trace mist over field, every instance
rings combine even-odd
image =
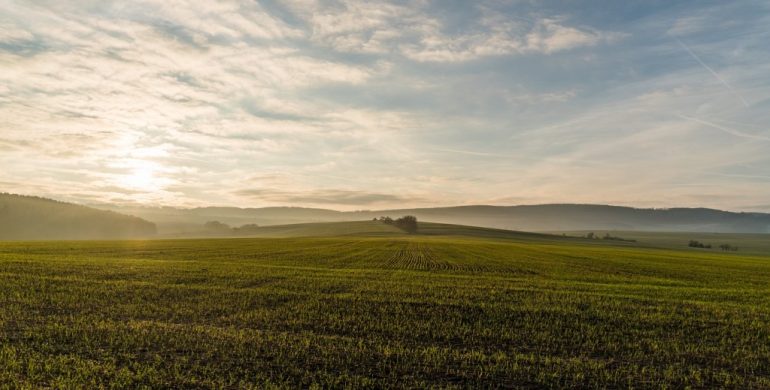
[[[212,233],[221,236],[240,236],[257,235],[259,227],[325,222],[366,221],[383,217],[396,218],[405,215],[413,215],[420,220],[450,224],[523,231],[556,232],[591,230],[667,232],[735,233],[770,233],[770,214],[756,213],[738,213],[707,209],[637,209],[625,207],[598,205],[471,206],[443,208],[405,209],[342,212],[333,210],[292,207],[243,209],[231,207],[216,207],[189,209],[149,207],[125,207],[101,205],[93,208],[40,198],[0,193],[0,239],[13,240],[136,238],[200,236]]]
[[[205,221],[218,221],[236,227],[247,224],[276,225],[316,222],[350,221],[367,220],[383,216],[397,217],[404,215],[413,215],[422,220],[463,225],[529,231],[567,231],[596,229],[605,230],[627,230],[673,232],[679,231],[723,233],[770,233],[770,213],[739,213],[708,209],[689,208],[661,209],[640,209],[625,207],[597,205],[553,204],[547,205],[513,206],[466,206],[442,208],[402,209],[355,211],[342,212],[326,209],[290,208],[260,208],[250,209],[215,207],[190,209],[96,206],[141,217],[156,222],[162,233],[178,233],[198,230]]]

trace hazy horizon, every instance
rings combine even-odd
[[[633,2],[403,1],[376,2],[292,0],[197,2],[148,0],[133,2],[41,2],[5,1],[0,7],[0,190],[86,204],[99,203],[178,207],[221,206],[248,207],[295,206],[347,211],[447,206],[570,203],[649,207],[705,207],[725,210],[770,212],[770,42],[770,2]]]
[[[136,208],[173,208],[181,210],[190,210],[200,208],[225,208],[248,209],[273,208],[303,208],[324,210],[347,213],[352,212],[371,212],[395,210],[425,209],[444,208],[473,207],[525,207],[548,206],[599,206],[632,208],[636,209],[645,210],[696,209],[711,209],[719,211],[770,214],[770,211],[747,211],[708,207],[695,205],[685,206],[658,207],[652,206],[647,207],[641,206],[613,204],[591,203],[573,203],[557,202],[555,203],[533,203],[511,204],[458,204],[427,206],[407,207],[358,208],[342,208],[318,206],[302,206],[286,204],[280,204],[268,206],[244,206],[221,204],[205,204],[194,206],[176,206],[135,203],[79,203],[85,206],[110,209],[111,208],[119,209],[123,208],[127,209]]]

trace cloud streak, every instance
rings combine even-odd
[[[752,134],[729,127],[717,124],[712,122],[697,118],[687,116],[683,115],[679,115],[679,117],[684,119],[698,123],[706,126],[720,130],[728,134],[738,137],[756,140],[765,141],[770,141],[770,136]]]
[[[368,206],[382,204],[392,204],[396,202],[404,202],[412,204],[426,202],[425,198],[417,196],[407,196],[391,194],[351,190],[329,189],[302,191],[285,191],[270,189],[244,189],[236,192],[236,195],[262,201],[297,203],[315,205],[335,205],[358,206]]]
[[[677,41],[682,48],[694,59],[705,69],[711,74],[724,86],[737,98],[742,102],[744,106],[748,107],[750,106],[746,99],[730,84],[715,71],[701,60],[688,46],[684,44],[681,40],[677,39]]]

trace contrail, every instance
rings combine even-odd
[[[756,179],[761,179],[770,180],[770,176],[764,175],[741,174],[736,174],[718,173],[714,173],[711,175],[715,175],[729,177],[747,178]]]
[[[746,99],[715,71],[701,60],[689,47],[680,40],[676,38],[676,40],[682,47],[686,51],[703,67],[709,72],[722,84],[729,90],[738,98],[739,98],[746,107],[750,106]]]
[[[715,128],[732,135],[740,137],[753,139],[765,141],[770,141],[770,137],[761,135],[757,135],[743,132],[742,131],[727,127],[700,119],[679,114],[680,118],[696,122],[710,127]]]

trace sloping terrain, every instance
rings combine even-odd
[[[327,222],[266,226],[251,228],[246,232],[240,232],[233,231],[228,234],[214,234],[220,237],[321,237],[346,236],[366,236],[370,237],[385,236],[407,236],[406,232],[394,226],[378,221],[362,221]],[[428,222],[419,222],[416,236],[446,236],[471,237],[525,241],[586,241],[576,237],[565,237],[561,235],[524,232],[480,227],[447,224]],[[196,237],[194,236],[182,235],[182,237]],[[203,238],[208,237],[201,234]]]
[[[381,236],[404,235],[403,231],[393,226],[376,221],[347,221],[343,222],[334,222],[312,223],[279,225],[259,227],[251,230],[244,235],[258,237],[311,237],[334,236],[359,235],[366,236]]]
[[[589,233],[593,233],[598,237],[602,237],[606,234],[635,241],[632,245],[652,247],[678,249],[687,249],[702,253],[721,252],[719,245],[728,244],[742,254],[770,254],[770,234],[711,233],[687,232],[650,232],[628,231],[609,231],[597,230],[595,231],[583,231],[567,232],[566,234],[573,236],[583,236]],[[692,239],[710,246],[710,248],[692,248],[687,246]]]
[[[155,224],[139,218],[73,204],[35,197],[6,194],[0,194],[0,240],[44,240],[67,239],[108,239],[150,237],[156,234]]]
[[[740,213],[701,208],[644,209],[603,205],[547,204],[543,205],[511,206],[469,206],[438,208],[392,210],[371,213],[393,216],[409,214],[414,215],[421,220],[446,223],[528,231],[561,231],[597,229],[616,230],[742,233],[770,233],[770,214],[760,213]],[[362,217],[369,217],[368,212],[361,212]]]
[[[157,223],[161,233],[195,232],[207,221],[219,221],[235,227],[246,224],[275,225],[321,222],[333,222],[370,219],[382,216],[396,218],[406,215],[415,215],[419,220],[453,224],[525,231],[621,230],[678,232],[766,233],[770,233],[770,214],[732,212],[701,208],[643,209],[603,205],[548,204],[525,206],[471,206],[386,210],[343,212],[331,210],[293,207],[245,208],[223,207],[213,207],[189,209],[140,207],[118,207],[103,205],[99,207],[138,216]]]
[[[12,388],[634,388],[770,388],[770,257],[591,245],[566,241],[508,240],[461,236],[397,234],[383,237],[249,238],[231,239],[76,242],[0,243],[0,383]]]

